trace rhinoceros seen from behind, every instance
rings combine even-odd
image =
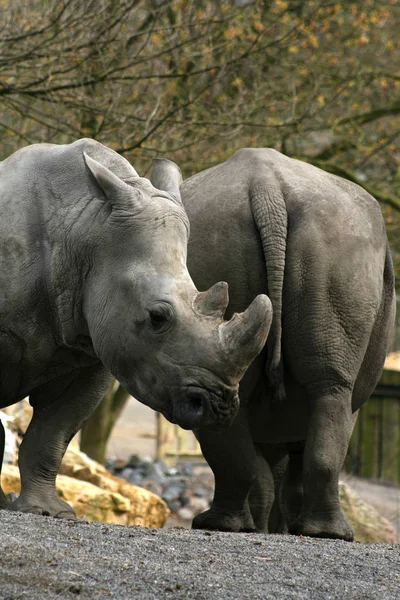
[[[288,527],[290,533],[352,540],[354,534],[339,506],[338,481],[357,412],[376,386],[383,366],[394,319],[394,275],[384,225],[378,202],[359,186],[301,161],[291,159],[271,149],[244,149],[237,152],[226,162],[195,175],[182,183],[181,194],[191,225],[188,255],[188,268],[199,290],[222,278],[229,283],[230,303],[227,315],[241,310],[259,293],[268,294],[273,306],[273,320],[266,346],[248,370],[240,385],[241,409],[232,425],[225,431],[196,429],[202,450],[215,475],[215,495],[211,509],[195,518],[193,527],[234,531],[281,531]]]
[[[164,414],[166,418],[186,428],[228,425],[238,410],[238,383],[246,368],[264,345],[271,318],[270,301],[260,294],[243,313],[224,323],[223,317],[228,301],[226,284],[221,282],[206,292],[198,293],[185,267],[189,224],[179,196],[180,171],[174,163],[157,160],[153,171],[154,187],[147,179],[141,178],[124,158],[94,140],[83,139],[69,145],[38,144],[24,148],[0,164],[0,408],[14,403],[29,395],[34,414],[20,449],[19,460],[22,488],[21,495],[7,508],[69,518],[75,514],[56,494],[55,481],[61,460],[68,443],[100,401],[114,375],[135,397]],[[0,426],[0,454],[4,445],[4,430]],[[4,494],[0,490],[0,506],[8,505]]]

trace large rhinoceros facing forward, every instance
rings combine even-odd
[[[194,526],[213,529],[276,531],[283,527],[278,518],[281,509],[291,533],[352,539],[353,533],[340,508],[338,497],[338,477],[345,457],[357,410],[373,391],[382,370],[394,317],[394,292],[393,269],[379,204],[359,186],[269,149],[243,149],[222,164],[194,176],[183,183],[181,194],[191,225],[187,267],[200,289],[221,278],[230,285],[230,309],[240,311],[256,294],[267,293],[272,302],[274,315],[266,347],[247,372],[240,386],[241,409],[232,426],[223,432],[201,429],[197,432],[203,452],[214,472],[216,483],[214,501],[210,510],[195,518]],[[281,502],[272,504],[274,493],[273,479],[282,493]]]
[[[270,302],[266,296],[257,297],[245,312],[224,323],[223,317],[228,301],[226,284],[219,283],[206,293],[198,293],[186,269],[188,221],[179,196],[180,172],[175,164],[157,160],[153,174],[154,187],[147,179],[140,178],[127,161],[111,150],[92,140],[81,140],[70,145],[35,145],[22,149],[0,164],[0,407],[5,407],[29,395],[34,413],[20,450],[21,495],[8,508],[57,516],[74,516],[71,508],[56,496],[55,479],[66,446],[101,399],[113,375],[137,398],[184,428],[229,424],[238,409],[238,383],[246,368],[264,345],[271,318]],[[6,500],[0,489],[0,505],[5,506]],[[0,445],[4,440],[4,430],[0,426]]]

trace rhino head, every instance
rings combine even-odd
[[[259,295],[244,313],[234,315],[229,321],[223,321],[228,302],[228,285],[222,281],[203,293],[197,290],[187,270],[186,259],[189,223],[180,198],[181,171],[173,162],[161,159],[155,161],[151,181],[136,176],[125,182],[103,165],[85,155],[86,163],[103,195],[108,209],[103,229],[92,258],[92,264],[86,283],[84,298],[84,313],[95,353],[113,375],[138,400],[163,414],[170,421],[186,429],[228,425],[236,414],[239,406],[238,384],[248,366],[264,346],[272,318],[271,304],[267,296]]]

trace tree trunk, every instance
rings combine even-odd
[[[114,381],[107,391],[103,399],[97,408],[81,429],[80,446],[82,451],[90,457],[100,463],[105,461],[107,445],[111,433],[116,421],[120,415],[129,397],[129,395],[123,387]]]

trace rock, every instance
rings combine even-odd
[[[184,507],[177,510],[177,516],[182,519],[185,520],[191,520],[194,518],[195,514],[190,508]]]
[[[128,461],[128,462],[125,463],[124,466],[130,468],[135,469],[139,468],[142,463],[142,459],[136,454],[132,454],[134,455],[131,455]]]
[[[152,480],[156,482],[160,485],[162,485],[166,483],[166,476],[163,469],[162,465],[159,461],[155,461],[147,471],[146,476],[147,474],[147,478],[151,478]]]
[[[130,500],[131,506],[130,505],[128,525],[141,525],[158,528],[163,527],[169,515],[169,510],[164,501],[152,492],[140,487],[131,484],[111,474],[107,469],[78,450],[70,445],[65,455],[60,469],[60,473],[79,480],[89,482],[103,490],[120,495]]]
[[[121,478],[126,480],[137,485],[141,485],[140,484],[143,479],[143,475],[134,469],[130,467],[126,467],[119,474]]]
[[[209,508],[210,503],[203,497],[199,497],[193,496],[191,499],[190,504],[192,507],[195,515],[205,511]]]
[[[3,409],[6,414],[10,417],[12,417],[12,422],[11,427],[14,431],[20,435],[24,434],[29,424],[32,417],[33,411],[32,407],[31,407],[27,398],[26,398],[21,401]]]
[[[341,481],[339,484],[339,495],[341,506],[345,514],[354,530],[355,537],[355,541],[362,542],[376,542],[395,543],[396,539],[396,533],[393,527],[389,521],[378,513],[375,508],[361,500],[357,494],[345,483]]]
[[[4,424],[5,438],[5,443],[3,461],[6,464],[16,464],[17,460],[17,456],[18,444],[17,435],[14,430],[12,420],[13,422],[13,417],[9,416],[4,412],[0,410],[0,421]]]
[[[194,474],[193,465],[189,463],[185,462],[186,463],[183,463],[181,468],[182,472],[182,474],[186,477],[193,477]]]
[[[155,528],[163,527],[169,515],[169,511],[164,501],[153,493],[128,483],[112,475],[103,467],[73,447],[69,447],[66,454],[60,470],[60,474],[57,478],[56,485],[59,496],[71,505],[78,517],[84,516],[90,521],[100,521],[106,523],[129,525],[139,525]],[[20,492],[19,469],[13,465],[4,465],[2,473],[2,486],[5,493]]]
[[[169,501],[178,499],[183,489],[182,487],[178,486],[172,484],[167,487],[166,488],[163,492],[162,496],[164,500],[168,502]]]
[[[155,494],[160,497],[162,497],[163,490],[162,486],[155,481],[154,481],[150,479],[148,480],[143,480],[139,486]]]

